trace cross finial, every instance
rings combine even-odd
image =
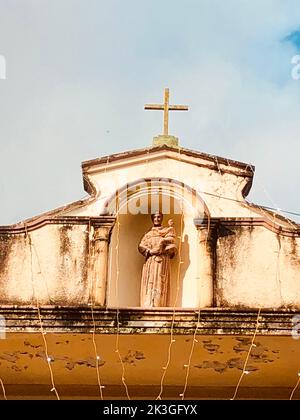
[[[164,112],[164,124],[163,135],[165,136],[169,136],[168,130],[169,122],[169,111],[188,111],[188,106],[182,105],[169,105],[169,88],[165,88],[164,93],[164,104],[149,104],[145,105],[144,109],[147,110],[163,110]]]

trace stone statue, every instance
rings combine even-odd
[[[176,234],[172,218],[168,222],[168,227],[162,226],[163,215],[159,211],[151,216],[153,227],[144,235],[138,247],[139,252],[146,258],[142,272],[140,301],[141,307],[163,307],[168,305],[168,296],[170,277],[170,260],[175,256],[177,251],[176,240]]]

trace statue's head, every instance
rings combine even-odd
[[[157,211],[155,213],[151,215],[151,219],[153,223],[154,226],[159,226],[157,227],[161,226],[163,218],[163,214],[161,212]]]

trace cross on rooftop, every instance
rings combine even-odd
[[[164,93],[164,104],[146,104],[144,108],[146,110],[163,110],[164,112],[164,129],[163,133],[164,137],[169,135],[168,131],[169,121],[169,111],[188,111],[188,106],[182,105],[169,105],[169,88],[165,88]]]

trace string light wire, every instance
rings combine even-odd
[[[103,392],[102,390],[104,387],[101,382],[100,372],[99,369],[99,365],[100,357],[98,351],[95,337],[96,331],[96,327],[94,315],[94,303],[92,299],[91,309],[92,321],[93,325],[92,334],[92,339],[94,350],[96,362],[96,369],[97,379],[99,390],[101,400],[103,400]]]
[[[196,325],[193,336],[191,348],[187,364],[183,366],[187,369],[186,370],[185,381],[182,393],[179,395],[183,401],[185,398],[185,394],[187,389],[189,376],[190,375],[191,363],[194,352],[195,344],[198,343],[197,339],[196,339],[200,323],[201,313],[201,309],[199,305],[199,308],[197,318]]]
[[[92,341],[94,350],[96,365],[96,372],[99,391],[100,397],[102,401],[104,399],[103,394],[103,389],[106,387],[102,383],[100,373],[100,368],[99,363],[101,358],[99,355],[96,339],[96,324],[94,314],[95,303],[94,298],[94,291],[93,286],[95,280],[92,275],[90,288],[91,292],[91,304],[90,302],[93,328],[92,331]],[[88,245],[88,254],[89,258],[88,259],[90,265],[91,263],[91,248],[90,244],[91,238],[91,222],[89,218],[88,231],[89,238]],[[104,172],[106,174],[109,161],[109,156],[107,156]],[[86,181],[88,182],[91,188],[91,183],[88,177],[85,177]],[[95,256],[93,252],[93,265],[95,262]]]
[[[282,292],[281,276],[280,269],[280,263],[281,245],[281,241],[279,236],[277,237],[278,247],[276,263],[276,281],[279,289],[279,293],[280,297],[281,305],[284,305],[283,297]],[[275,213],[274,215],[274,225],[275,223]]]
[[[273,200],[272,196],[271,195],[263,184],[260,180],[260,179],[256,174],[255,176],[256,180],[259,185],[266,196],[271,202],[272,204],[275,208],[270,208],[271,210],[275,210],[280,213],[282,214],[283,212],[277,205]],[[283,215],[283,216],[288,223],[294,228],[294,226],[290,220]],[[254,176],[254,170],[252,166],[250,166],[250,168]]]
[[[182,248],[183,226],[183,220],[184,216],[183,209],[183,200],[181,203],[180,233],[179,239],[178,256],[178,267],[177,271],[176,290],[176,294],[174,303],[172,316],[170,336],[170,340],[167,353],[167,360],[165,364],[162,369],[163,371],[160,382],[160,391],[156,399],[160,401],[163,393],[164,383],[165,377],[170,364],[171,359],[172,347],[175,342],[174,335],[174,329],[175,319],[176,307],[178,299],[179,293],[179,285],[181,270],[181,265],[184,263],[181,261],[182,255]],[[179,151],[179,160],[181,163],[181,149],[182,148],[178,147]]]
[[[241,383],[244,376],[245,375],[249,374],[249,371],[247,371],[246,367],[252,351],[252,349],[255,345],[254,342],[258,331],[260,314],[261,314],[261,308],[259,308],[257,316],[255,331],[254,332],[251,343],[249,347],[247,355],[244,363],[242,372],[239,379],[233,396],[231,399],[231,400],[235,400],[236,397]]]
[[[47,362],[49,369],[52,387],[51,392],[54,392],[58,401],[60,398],[55,385],[53,370],[51,364],[52,359],[51,358],[49,355],[48,348],[48,344],[45,336],[46,334],[46,332],[44,332],[42,321],[42,317],[41,316],[39,303],[37,301],[37,303],[38,316],[40,324],[40,328],[44,344],[45,353]]]
[[[116,228],[116,237],[115,256],[116,266],[115,287],[116,307],[117,305],[116,312],[116,318],[117,328],[115,346],[115,352],[117,355],[121,365],[122,376],[121,377],[122,383],[125,389],[127,400],[131,400],[125,376],[125,365],[122,358],[119,347],[120,333],[120,325],[119,302],[119,292],[118,287],[120,270],[119,263],[119,254],[120,232],[120,222],[119,211],[120,213],[119,204],[119,193],[117,190],[116,195],[116,212],[115,214],[116,218],[115,222]],[[109,267],[108,271],[110,279],[112,276],[112,271],[113,259],[111,254],[110,258]],[[109,163],[109,155],[106,162],[105,172],[106,174],[107,167]],[[109,286],[108,291],[108,301],[109,297],[111,291]]]
[[[4,384],[2,379],[0,376],[0,382],[3,394],[4,400],[7,400],[6,392]]]
[[[38,314],[38,318],[40,326],[40,329],[44,345],[46,360],[49,370],[51,382],[52,385],[51,392],[54,392],[57,399],[58,400],[60,400],[60,398],[56,388],[54,379],[53,370],[51,364],[52,359],[49,355],[48,348],[48,344],[45,336],[46,332],[44,331],[42,319],[40,309],[40,305],[39,300],[35,292],[34,280],[33,271],[33,262],[32,245],[32,241],[31,236],[28,232],[26,224],[25,225],[25,234],[28,239],[30,252],[31,270],[31,276],[33,291],[33,295],[36,302],[36,305]]]
[[[250,206],[250,210],[252,205],[253,206],[259,209],[265,214],[267,218],[269,218],[269,214],[265,211],[267,210],[279,211],[282,213],[286,213],[295,215],[300,217],[300,213],[291,212],[289,211],[271,207],[259,205],[249,202],[245,200],[244,201],[221,195],[219,195],[200,190],[199,191],[200,193],[205,195],[212,196],[217,198],[235,202],[244,205]],[[299,224],[296,222],[294,222],[287,218],[283,215],[280,216],[283,218],[292,226],[293,230],[298,229],[299,229]]]
[[[182,208],[180,229],[181,233],[179,237],[178,258],[179,259],[177,273],[176,290],[176,294],[174,303],[172,316],[170,336],[170,340],[167,353],[167,359],[166,363],[163,367],[163,372],[161,377],[160,386],[160,391],[156,399],[160,401],[163,393],[164,383],[165,377],[170,364],[171,359],[172,347],[175,342],[174,335],[174,329],[176,309],[179,293],[179,283],[181,270],[181,266],[183,262],[181,260],[182,236],[183,226],[183,210]]]
[[[201,294],[200,292],[199,301],[199,307],[197,317],[196,326],[194,332],[190,351],[187,364],[183,366],[187,369],[186,370],[185,381],[183,390],[181,394],[179,395],[183,401],[185,398],[185,394],[187,389],[189,376],[190,375],[191,363],[196,343],[198,343],[198,340],[196,339],[200,325],[201,313]],[[205,240],[205,244],[204,248],[207,253],[207,246],[209,238],[210,232],[210,215],[208,212],[208,225],[207,232]],[[200,289],[201,291],[201,286]]]
[[[258,177],[256,176],[257,181],[267,197],[268,197],[272,204],[272,205],[276,207],[276,209],[271,207],[268,207],[264,206],[264,208],[271,210],[275,210],[280,213],[285,213],[290,214],[296,216],[300,216],[300,214],[298,213],[282,210],[281,210],[273,200],[271,195],[269,193],[265,187],[260,181]],[[276,265],[276,279],[279,289],[281,302],[284,304],[283,300],[282,291],[282,287],[280,277],[280,262],[281,242],[279,237],[278,239],[277,264]],[[298,380],[295,387],[292,392],[290,397],[290,401],[292,399],[295,392],[300,382],[300,375],[298,372]],[[297,228],[290,219],[289,219],[284,216],[283,215],[284,218],[289,224],[293,229]],[[275,220],[276,214],[277,213],[273,212],[273,224],[275,228]],[[252,172],[254,173],[252,166],[251,168]]]
[[[125,389],[126,395],[128,400],[130,400],[130,397],[128,388],[125,377],[125,367],[119,348],[120,329],[119,306],[119,294],[118,287],[120,270],[119,263],[119,250],[120,232],[119,209],[119,203],[117,200],[117,214],[116,218],[117,230],[116,235],[117,233],[116,246],[116,299],[117,307],[116,314],[117,330],[116,337],[116,341],[115,346],[116,344],[115,352],[117,353],[119,360],[121,364],[122,372],[122,378],[121,376],[122,383]]]
[[[292,391],[290,396],[289,399],[290,400],[292,400],[295,393],[300,383],[300,371],[298,374],[298,379],[296,384]]]
[[[99,367],[100,368],[99,364],[100,358],[97,346],[96,339],[96,326],[94,314],[94,308],[95,304],[94,299],[94,291],[93,287],[94,281],[94,276],[91,276],[90,291],[90,302],[92,322],[93,326],[92,333],[92,340],[95,357],[96,373],[99,392],[101,400],[103,400],[103,390],[104,386],[102,385],[100,373]],[[89,269],[91,266],[91,258],[92,260],[91,251],[91,247],[90,243],[91,239],[91,222],[89,218],[88,229],[88,259]],[[95,257],[93,252],[93,265],[95,261]]]

